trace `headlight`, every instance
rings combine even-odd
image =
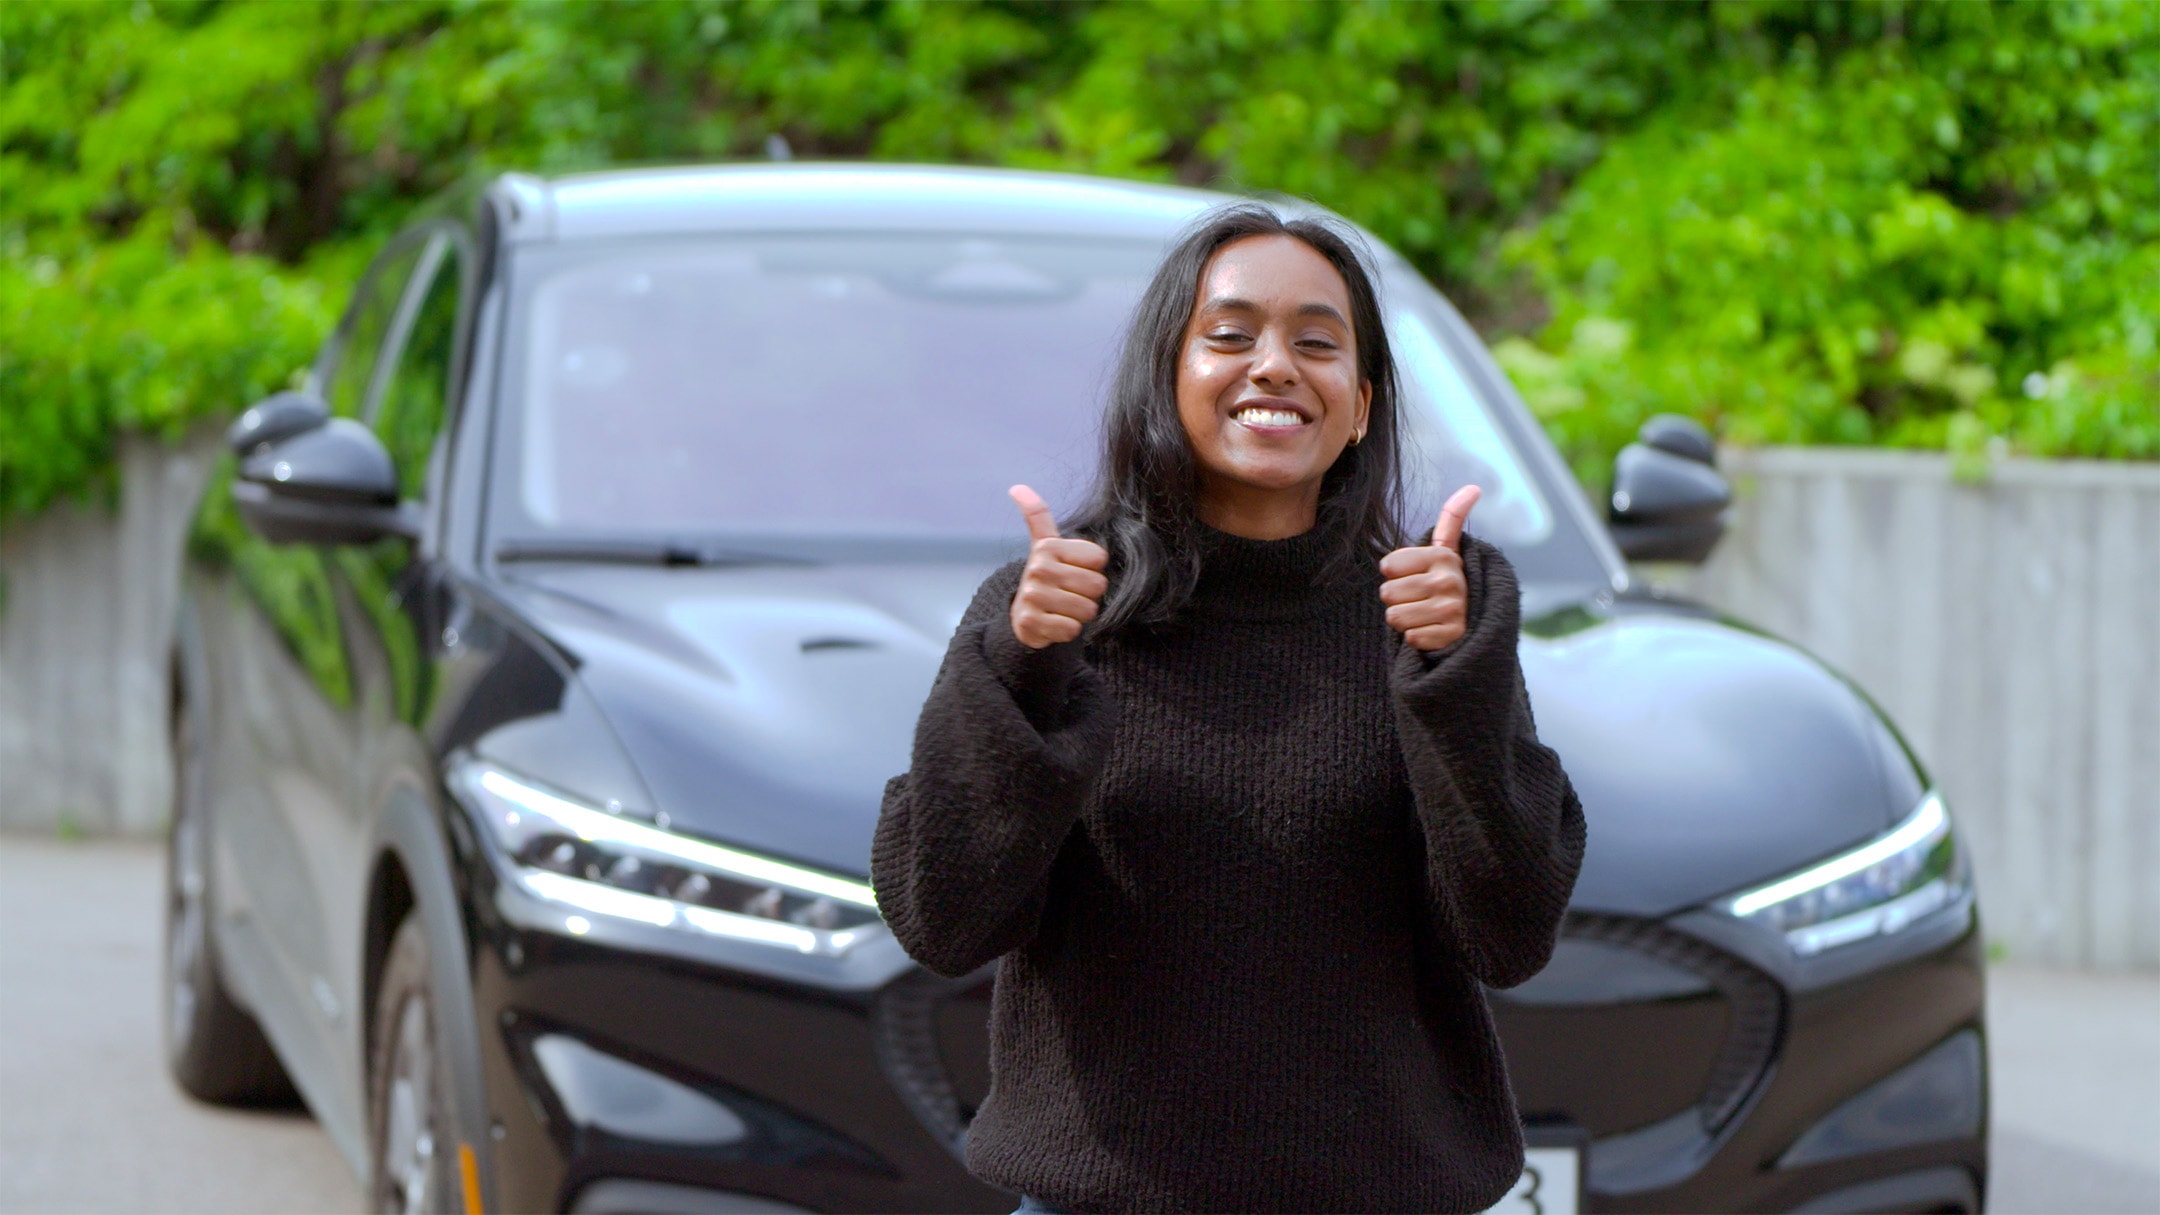
[[[504,852],[514,861],[516,882],[536,897],[599,915],[776,946],[806,954],[838,955],[883,926],[868,884],[684,836],[582,804],[483,761],[465,761],[454,770],[452,781],[464,792]],[[568,925],[574,933],[584,921],[572,916]]]
[[[1797,956],[1808,957],[1835,947],[1894,932],[1953,901],[1968,891],[1969,881],[1940,793],[1930,791],[1911,815],[1886,834],[1861,847],[1791,875],[1724,900],[1717,906],[1728,914],[1781,931]]]

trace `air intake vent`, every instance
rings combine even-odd
[[[1570,914],[1563,928],[1563,937],[1621,946],[1701,976],[1720,991],[1728,1003],[1729,1017],[1697,1106],[1705,1133],[1716,1135],[1742,1107],[1768,1073],[1783,1035],[1784,1005],[1780,990],[1770,978],[1744,963],[1693,938],[1675,932],[1653,922],[1593,914]]]
[[[985,974],[952,980],[917,971],[891,984],[880,994],[872,1013],[875,1048],[883,1072],[915,1116],[958,1158],[963,1155],[964,1131],[975,1110],[956,1087],[953,1062],[949,1061],[941,1027],[948,1002],[987,991],[991,981]],[[970,1059],[959,1070],[970,1075],[979,1069],[981,1061]],[[978,1051],[986,1048],[986,1039],[969,1036],[969,1046]],[[986,1020],[987,1004],[974,1019]]]

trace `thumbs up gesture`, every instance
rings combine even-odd
[[[1016,484],[1008,491],[1025,518],[1031,538],[1030,551],[1010,609],[1010,624],[1016,639],[1033,650],[1076,639],[1085,623],[1095,618],[1107,586],[1108,551],[1086,539],[1060,537],[1050,509],[1030,487]]]
[[[1379,590],[1382,601],[1387,604],[1386,621],[1415,648],[1430,653],[1460,640],[1467,627],[1467,586],[1459,549],[1464,522],[1482,493],[1475,485],[1459,489],[1443,506],[1430,544],[1395,550],[1380,561],[1380,570],[1386,579]]]

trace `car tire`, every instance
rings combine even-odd
[[[393,936],[376,994],[369,1055],[371,1134],[371,1207],[376,1211],[416,1213],[463,1210],[462,1188],[455,1162],[455,1142],[447,1097],[447,1067],[437,1028],[436,1001],[431,980],[429,943],[418,914],[408,914]]]
[[[221,1105],[290,1105],[297,1100],[293,1086],[258,1023],[233,997],[221,977],[216,939],[208,817],[207,740],[201,715],[178,682],[171,726],[174,784],[168,844],[163,993],[165,1046],[169,1069],[180,1087],[198,1100]]]

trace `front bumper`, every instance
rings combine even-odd
[[[975,1181],[958,1161],[957,1133],[987,1085],[987,977],[951,984],[876,951],[814,976],[758,966],[651,926],[578,919],[505,883],[481,861],[467,906],[499,1205],[511,1210],[758,1210],[1007,1211],[1015,1198]],[[1889,963],[1842,972],[1785,973],[1671,925],[1577,916],[1567,931],[1704,975],[1724,1006],[1673,999],[1606,1003],[1532,1033],[1505,993],[1493,1001],[1526,1114],[1588,1130],[1586,1210],[1979,1210],[1987,1171],[1982,946],[1969,906],[1956,925],[1938,926],[1928,948]]]
[[[874,987],[819,987],[730,965],[724,949],[708,960],[689,956],[704,943],[670,939],[668,953],[653,949],[661,930],[585,917],[566,930],[563,912],[479,871],[468,904],[473,947],[475,1005],[492,1126],[497,1204],[508,1210],[1010,1211],[1014,1198],[975,1181],[891,1071],[891,1050],[880,1045],[891,992],[920,974],[910,964],[895,968],[897,982]],[[875,980],[870,961],[857,960],[842,982]]]
[[[1612,956],[1599,978],[1612,991],[1636,990],[1632,999],[1547,1005],[1498,992],[1492,1002],[1526,1114],[1587,1129],[1586,1208],[1592,1211],[1785,1210],[1980,1210],[1987,1174],[1983,948],[1970,902],[1949,910],[1890,956],[1833,958],[1835,969],[1786,967],[1741,939],[1685,917],[1663,923],[1594,916],[1571,916],[1562,941],[1591,941]],[[1700,976],[1693,988],[1670,980],[1682,973]]]

